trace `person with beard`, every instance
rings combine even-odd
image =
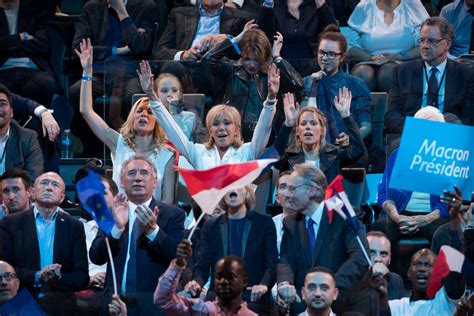
[[[2,196],[2,200],[4,205],[6,209],[6,214],[12,214],[30,209],[31,185],[31,180],[27,172],[21,169],[13,168],[6,171],[0,178]]]
[[[439,16],[449,21],[453,26],[454,36],[451,48],[450,47],[449,53],[453,56],[458,57],[463,54],[471,54],[474,50],[474,35],[473,31],[474,13],[474,0],[459,0],[448,4],[444,7],[442,9]]]
[[[211,284],[207,295],[208,299],[212,297],[214,290],[214,267],[220,258],[227,255],[239,256],[247,263],[248,285],[247,291],[243,293],[243,298],[252,310],[264,314],[270,310],[270,295],[267,294],[275,282],[276,274],[277,252],[275,227],[270,216],[258,213],[252,210],[254,202],[254,193],[249,186],[228,192],[224,197],[220,206],[226,213],[208,220],[204,225],[201,232],[201,237],[197,259],[193,271],[193,279],[185,287],[185,291],[189,293],[194,297],[199,294],[211,274]]]
[[[337,299],[338,293],[338,288],[336,287],[335,274],[330,270],[321,266],[317,266],[310,269],[306,275],[303,288],[302,289],[302,298],[307,307],[305,312],[299,314],[299,316],[335,316],[331,309],[332,302]]]
[[[160,277],[154,294],[153,301],[156,307],[164,311],[168,315],[231,315],[252,316],[257,314],[248,309],[246,302],[242,301],[243,292],[248,285],[247,268],[246,262],[242,258],[235,256],[225,256],[218,260],[215,266],[214,285],[216,296],[215,300],[206,302],[199,298],[185,298],[176,294],[176,290],[181,273],[185,267],[187,260],[192,254],[192,246],[191,242],[187,240],[183,240],[177,247],[176,259],[173,260],[164,274]]]

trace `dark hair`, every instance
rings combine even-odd
[[[11,92],[8,88],[8,87],[1,83],[0,84],[0,93],[2,93],[6,95],[8,101],[10,106],[12,106],[12,96]]]
[[[413,254],[410,260],[410,265],[411,265],[414,259],[414,258],[422,256],[424,257],[428,256],[432,256],[436,261],[437,255],[430,249],[426,248],[422,248]]]
[[[333,271],[325,267],[321,266],[315,266],[308,270],[305,276],[305,279],[308,274],[319,272],[329,274],[333,279],[335,283],[335,275]]]
[[[246,263],[241,257],[230,255],[226,256],[224,256],[219,259],[216,264],[216,265],[221,261],[225,264],[229,264],[235,262],[239,265],[241,270],[243,274],[242,276],[246,278],[247,276],[247,267]]]
[[[250,54],[254,54],[259,57],[261,64],[261,71],[266,72],[268,67],[272,61],[272,47],[270,42],[265,34],[262,30],[258,29],[251,29],[245,32],[239,44],[241,50],[241,54],[242,58],[246,58]]]
[[[287,170],[285,171],[280,173],[278,177],[277,184],[279,185],[280,178],[287,175],[291,175],[292,171],[291,170]]]
[[[21,179],[25,186],[25,189],[28,190],[31,186],[31,179],[28,173],[24,170],[16,168],[12,168],[7,170],[1,175],[0,181],[2,181],[6,179],[10,179],[21,178]]]
[[[347,41],[344,35],[342,35],[338,26],[334,24],[330,24],[324,28],[323,33],[320,34],[318,42],[318,48],[319,50],[319,45],[322,40],[328,40],[336,42],[338,42],[340,46],[341,51],[344,55],[347,53],[348,47]],[[317,51],[316,54],[317,56]]]
[[[463,124],[459,117],[456,114],[448,112],[443,114],[446,123],[458,124],[462,125]]]
[[[374,237],[385,238],[390,241],[387,235],[384,233],[380,231],[371,231],[366,234],[366,237],[370,237],[370,236]]]
[[[430,17],[428,18],[422,22],[420,29],[421,30],[425,25],[430,26],[438,26],[440,30],[441,39],[442,38],[446,38],[452,43],[454,35],[453,27],[449,21],[443,18],[437,17]]]

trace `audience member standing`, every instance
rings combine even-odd
[[[51,172],[40,175],[35,182],[33,195],[36,203],[29,210],[6,216],[0,223],[0,259],[9,262],[14,266],[21,284],[29,290],[38,301],[44,311],[54,315],[73,315],[76,308],[76,304],[74,292],[85,289],[89,282],[85,236],[82,223],[63,211],[59,206],[65,197],[65,183],[58,174]]]

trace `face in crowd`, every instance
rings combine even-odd
[[[302,289],[302,298],[308,308],[315,311],[322,311],[327,309],[331,306],[332,302],[336,300],[338,295],[338,290],[336,287],[335,281],[331,274],[323,272],[314,272],[312,273],[308,273],[305,278],[305,283]]]
[[[153,168],[146,160],[138,159],[134,159],[128,163],[122,171],[121,184],[128,199],[135,204],[140,204],[148,200],[152,197],[153,191],[157,183],[157,175]]]
[[[20,282],[12,266],[7,263],[3,261],[0,261],[0,305],[8,301],[14,297],[17,293],[19,288]]]
[[[214,286],[216,294],[219,300],[227,302],[239,297],[247,285],[247,277],[245,269],[239,262],[228,257],[224,257],[217,262],[215,268],[215,277]]]
[[[372,236],[367,236],[370,252],[370,256],[372,264],[379,263],[383,263],[387,268],[390,264],[391,258],[391,245],[389,240],[384,237]]]
[[[3,202],[8,210],[9,214],[11,214],[22,211],[26,210],[29,206],[29,202],[31,194],[30,190],[26,187],[25,183],[22,178],[18,177],[19,178],[9,178],[1,180],[1,186],[2,192]]]

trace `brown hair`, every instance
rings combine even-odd
[[[212,107],[206,116],[206,127],[209,133],[209,138],[205,145],[208,149],[212,148],[215,144],[214,140],[210,134],[210,129],[216,119],[219,115],[223,115],[228,117],[232,123],[236,125],[238,132],[231,146],[240,147],[243,143],[241,136],[241,117],[238,111],[235,107],[224,104],[220,104]]]
[[[326,120],[324,114],[318,109],[314,107],[306,107],[302,109],[301,109],[298,115],[297,119],[296,128],[298,128],[300,121],[301,118],[304,113],[309,112],[313,113],[321,127],[321,135],[319,140],[319,144],[317,148],[318,153],[325,144],[326,130]],[[297,136],[295,132],[295,137],[297,146],[302,149],[302,143],[298,136]]]
[[[272,63],[272,47],[270,42],[264,32],[259,29],[251,29],[245,32],[239,44],[241,51],[241,55],[243,59],[244,59],[251,54],[259,57],[259,62],[261,62],[261,66],[260,71],[267,73],[268,66]]]
[[[122,126],[120,132],[125,142],[132,150],[136,150],[135,137],[135,131],[133,127],[133,122],[134,118],[133,117],[135,113],[139,108],[144,106],[149,107],[149,102],[148,98],[144,97],[136,101],[132,107],[126,120]],[[153,132],[153,138],[156,146],[160,149],[163,145],[164,147],[165,133],[163,129],[156,120]]]
[[[253,208],[255,204],[255,194],[252,187],[249,185],[248,185],[244,187],[246,190],[246,195],[245,202],[244,202],[248,210],[254,209]],[[224,198],[223,197],[219,204],[219,207],[223,210],[227,212],[227,206],[224,200]]]
[[[348,47],[347,41],[344,35],[342,35],[338,26],[334,24],[329,24],[331,25],[326,26],[323,31],[319,37],[318,44],[318,48],[316,49],[319,49],[319,45],[322,40],[328,40],[336,42],[338,42],[340,47],[341,53],[344,55],[341,55],[341,59],[345,57],[346,53],[347,53]],[[316,57],[317,55],[317,50],[316,52]]]
[[[443,18],[437,17],[430,17],[428,18],[422,22],[420,29],[421,30],[425,25],[430,26],[438,26],[440,31],[441,38],[445,38],[449,40],[451,44],[452,43],[454,35],[453,28],[450,22],[447,20]]]
[[[159,83],[163,80],[168,79],[172,79],[177,81],[178,83],[178,88],[180,96],[180,100],[178,101],[182,101],[183,95],[183,88],[181,82],[178,77],[173,74],[169,73],[162,73],[155,79],[154,83],[154,87],[153,88],[156,93],[158,93],[158,91]]]

